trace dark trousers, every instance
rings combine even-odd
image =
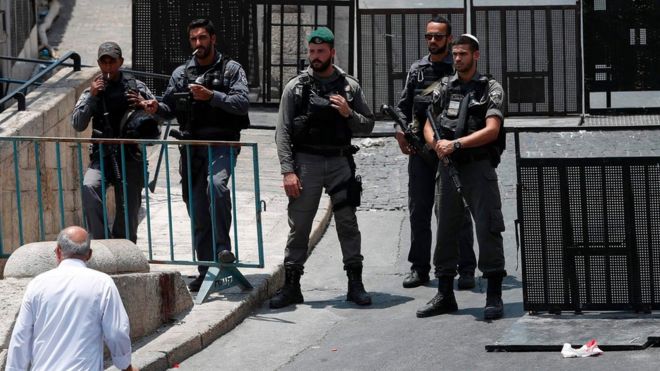
[[[422,273],[428,273],[430,269],[432,238],[431,222],[435,198],[437,160],[433,168],[418,155],[410,155],[408,166],[409,179],[408,188],[408,202],[411,232],[411,242],[408,257],[412,269]],[[459,252],[458,270],[461,274],[466,273],[474,273],[477,263],[473,248],[474,239],[472,222],[469,212],[466,211],[463,223],[458,230]],[[437,228],[443,228],[440,224]]]
[[[355,207],[346,204],[347,194],[346,188],[341,188],[340,185],[345,184],[352,175],[347,157],[337,156],[328,157],[304,153],[297,153],[295,157],[296,165],[295,171],[302,184],[301,195],[297,198],[289,198],[288,211],[288,219],[290,230],[285,251],[284,265],[302,269],[308,257],[308,250],[309,238],[315,215],[317,211],[323,190],[330,194],[333,205],[346,205],[333,210],[337,233],[343,257],[344,266],[351,266],[362,264],[363,258],[361,254],[361,234],[358,226]]]
[[[214,248],[216,254],[223,250],[231,250],[230,232],[232,217],[231,195],[228,185],[233,165],[230,160],[230,154],[231,148],[226,146],[211,146],[211,154],[206,146],[191,146],[190,151],[191,158],[190,165],[190,176],[191,188],[189,188],[188,177],[189,176],[187,156],[185,145],[180,147],[181,158],[180,167],[180,173],[182,181],[182,194],[189,215],[192,219],[194,235],[193,240],[194,247],[199,261],[215,261]],[[201,276],[209,270],[207,266],[199,265],[198,270]],[[238,151],[234,151],[234,164]]]
[[[126,181],[127,197],[124,199],[123,184],[115,181],[112,173],[110,161],[106,158],[102,175],[99,159],[93,159],[84,175],[82,195],[86,224],[92,239],[105,239],[106,231],[108,238],[123,238],[128,239],[135,243],[137,239],[138,213],[141,203],[141,193],[144,186],[142,157],[138,154],[134,155],[127,153],[125,166],[126,172],[123,176]],[[115,216],[111,230],[104,223],[103,197],[102,181],[107,189],[111,184],[114,188],[115,200]],[[128,221],[128,235],[126,235],[125,212],[127,209]],[[118,158],[120,169],[122,160]]]
[[[491,164],[489,159],[456,164],[463,187],[463,192],[470,207],[470,211],[474,219],[479,250],[478,268],[482,271],[485,277],[506,275],[502,233],[504,226],[497,176],[495,169]],[[465,209],[445,166],[439,166],[438,170],[439,178],[437,184],[437,199],[436,204],[439,228],[434,260],[436,269],[436,276],[455,276],[459,255],[459,236],[454,232],[460,228],[464,219]]]

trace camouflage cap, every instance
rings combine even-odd
[[[307,38],[308,43],[320,44],[323,43],[334,43],[334,34],[329,28],[325,27],[319,27],[311,33]]]
[[[113,42],[104,42],[99,46],[98,53],[98,59],[100,59],[104,56],[109,56],[115,59],[122,58],[122,53],[121,49],[117,43]]]

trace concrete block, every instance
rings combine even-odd
[[[134,272],[149,272],[148,262],[141,252],[130,240],[93,240],[91,247],[93,252],[88,267],[110,274]],[[53,252],[56,246],[56,241],[45,241],[26,244],[14,251],[9,259],[5,268],[5,276],[18,278],[27,277],[33,277],[56,266],[55,256]]]
[[[42,86],[46,88],[73,88],[75,99],[77,99],[84,90],[89,87],[95,75],[99,73],[99,69],[95,67],[90,68],[86,66],[79,71],[75,72],[70,68],[63,69],[47,80]]]
[[[28,111],[17,112],[17,118],[15,122],[18,131],[13,135],[18,136],[31,136],[35,137],[42,136],[44,132],[44,117],[42,112],[31,110],[26,110]]]
[[[159,282],[160,274],[128,274],[116,275],[112,277],[122,298],[122,301],[130,319],[131,331],[131,339],[137,339],[146,335],[157,328],[162,324],[161,317],[161,298],[163,294],[160,289]]]

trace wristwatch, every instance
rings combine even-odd
[[[462,144],[459,140],[455,140],[453,143],[453,146],[454,150],[458,150],[462,148]]]

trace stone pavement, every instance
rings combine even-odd
[[[207,300],[156,333],[134,344],[133,364],[143,370],[162,370],[194,354],[234,327],[281,286],[283,278],[282,260],[288,231],[286,209],[288,200],[281,186],[282,179],[274,143],[274,130],[250,130],[243,131],[242,142],[258,144],[259,176],[261,190],[260,199],[266,203],[266,209],[261,215],[265,261],[265,268],[239,268],[255,289],[243,291],[237,287],[211,294]],[[164,163],[156,190],[150,197],[150,205],[153,259],[169,260],[170,234],[168,230],[168,220],[171,212],[175,258],[181,260],[191,260],[190,225],[185,206],[181,199],[181,190],[177,175],[178,163],[178,151],[174,146],[170,150],[170,185],[171,211],[168,211]],[[238,226],[238,243],[241,262],[254,263],[258,261],[256,237],[256,218],[253,187],[251,147],[244,147],[238,159],[236,170],[236,203],[238,219],[232,224]],[[310,243],[311,247],[319,240],[331,216],[331,209],[328,196],[324,194],[315,220]],[[196,266],[176,266],[164,264],[151,264],[152,271],[175,269],[192,276],[196,273]],[[148,255],[146,220],[143,220],[138,231],[138,246]],[[150,168],[154,169],[158,152],[154,147],[150,155]]]
[[[122,49],[125,68],[130,68],[132,64],[132,0],[59,0],[62,6],[59,15],[48,33],[49,43],[56,49],[58,56],[70,51],[75,51],[80,54],[82,63],[86,65],[96,65],[98,46],[105,41],[116,41]]]

